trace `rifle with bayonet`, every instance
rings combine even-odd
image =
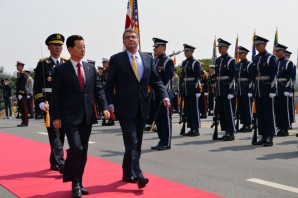
[[[214,97],[214,101],[213,114],[213,122],[211,126],[212,129],[214,126],[214,131],[212,135],[212,139],[215,140],[219,140],[218,136],[218,132],[219,118],[218,110],[217,97]]]
[[[179,54],[185,51],[183,50],[182,50],[175,52],[174,50],[173,53],[167,56],[170,57],[171,57]]]

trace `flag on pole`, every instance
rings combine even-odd
[[[239,55],[238,42],[238,35],[237,35],[235,47],[235,60],[237,64],[239,61]]]
[[[273,49],[273,53],[274,55],[275,48],[275,44],[279,43],[278,42],[278,29],[276,26],[276,31],[274,41]]]
[[[176,55],[174,55],[173,62],[174,62],[174,66],[176,66]]]
[[[216,49],[216,36],[214,39],[213,49],[212,56],[211,61],[212,59],[212,65],[215,65],[216,63],[217,56]]]
[[[127,7],[127,11],[125,23],[125,30],[131,28],[131,16],[130,12],[131,14],[130,7],[130,0],[128,0]]]
[[[256,32],[254,29],[254,33],[252,39],[252,59],[251,60],[253,61],[256,54],[255,42],[255,38]]]
[[[125,30],[130,28],[133,29],[137,32],[139,36],[139,41],[140,39],[140,33],[139,22],[138,7],[137,0],[128,0],[127,7],[127,11],[125,23]],[[139,49],[141,48],[139,42]]]

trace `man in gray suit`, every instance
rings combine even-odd
[[[119,121],[123,136],[125,151],[122,167],[123,169],[123,175],[122,180],[128,182],[138,184],[139,189],[145,187],[149,180],[143,176],[139,161],[141,154],[141,149],[143,133],[145,122],[149,115],[150,101],[148,90],[148,86],[154,86],[160,94],[165,107],[169,108],[170,102],[167,92],[153,65],[153,58],[147,53],[138,52],[139,37],[136,31],[128,28],[123,34],[123,43],[126,48],[126,50],[111,56],[108,77],[105,90],[110,111],[114,112]]]

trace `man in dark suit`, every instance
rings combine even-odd
[[[66,42],[67,48],[71,56],[69,61],[55,68],[53,78],[52,114],[53,118],[53,126],[56,128],[64,127],[70,148],[67,151],[67,156],[64,167],[63,182],[72,181],[72,196],[75,198],[80,198],[82,194],[88,194],[88,191],[82,186],[82,179],[87,158],[88,143],[91,132],[92,126],[96,121],[95,114],[93,106],[94,102],[94,97],[100,106],[106,119],[109,119],[110,114],[107,109],[107,103],[105,97],[104,92],[94,66],[86,62],[81,62],[85,54],[85,46],[83,37],[77,35],[73,35],[68,38]]]
[[[139,162],[141,154],[141,149],[143,133],[145,122],[149,115],[150,101],[148,90],[148,86],[154,86],[159,93],[165,106],[169,109],[170,103],[166,90],[153,65],[153,58],[147,53],[138,52],[139,37],[136,31],[131,29],[126,29],[123,34],[123,43],[126,48],[125,51],[113,55],[110,59],[110,63],[108,77],[105,90],[107,99],[109,105],[110,111],[115,112],[116,116],[119,120],[123,136],[125,151],[122,167],[123,169],[123,176],[121,180],[132,183],[137,183],[139,188],[145,187],[149,180],[143,176]]]

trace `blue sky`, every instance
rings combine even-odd
[[[236,37],[239,36],[239,44],[251,50],[253,32],[255,28],[257,34],[270,40],[267,46],[268,51],[272,52],[275,31],[278,26],[279,43],[286,45],[293,54],[291,58],[296,65],[297,61],[298,39],[298,29],[296,23],[298,16],[298,1],[292,0],[251,0],[247,1],[241,0],[150,0],[139,0],[139,11],[142,51],[152,51],[152,38],[156,37],[168,40],[167,50],[168,54],[183,49],[182,44],[187,43],[197,48],[194,54],[196,59],[211,58],[213,42],[214,37],[221,38],[232,43],[229,52],[233,57]],[[17,60],[26,63],[25,68],[31,70],[35,68],[39,59],[50,55],[44,43],[45,39],[52,33],[60,33],[67,37],[74,34],[79,34],[84,37],[86,45],[86,54],[85,59],[92,59],[97,61],[96,65],[101,65],[101,58],[108,58],[113,54],[122,50],[122,35],[125,20],[127,0],[88,0],[84,1],[74,0],[1,0],[0,15],[0,20],[2,44],[0,48],[0,66],[4,66],[4,72],[12,73],[16,70],[15,65]],[[179,64],[184,58],[183,53],[176,57]],[[62,56],[70,57],[65,45]]]

